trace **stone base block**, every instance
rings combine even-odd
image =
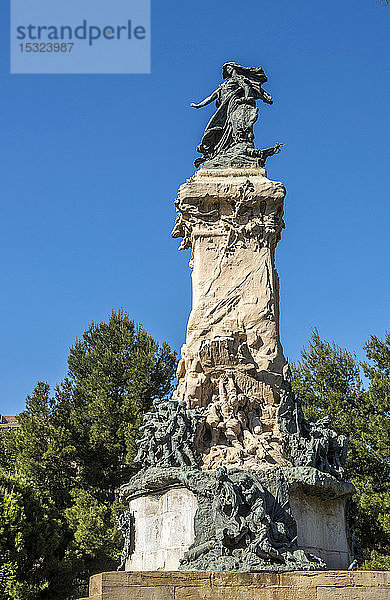
[[[90,581],[90,595],[88,600],[388,600],[390,596],[390,572],[359,571],[355,572],[341,571],[273,573],[203,572],[155,572],[111,572],[94,575]]]
[[[323,500],[315,496],[311,496],[300,491],[291,493],[290,502],[292,513],[297,523],[298,542],[300,548],[322,559],[330,570],[347,569],[354,558],[350,550],[348,541],[344,498],[327,499]]]
[[[126,562],[126,571],[149,571],[160,570],[173,571],[178,569],[181,559],[194,540],[194,519],[197,507],[197,500],[193,493],[186,488],[169,490],[160,496],[143,496],[130,501],[129,509],[133,516],[135,525],[134,550]]]

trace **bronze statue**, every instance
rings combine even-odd
[[[246,166],[254,163],[263,167],[267,158],[280,151],[281,145],[276,143],[274,147],[263,150],[256,149],[254,145],[254,138],[253,127],[258,117],[258,109],[255,102],[260,99],[267,104],[273,104],[272,97],[261,87],[268,80],[262,68],[243,67],[233,62],[224,63],[222,71],[224,81],[211,95],[198,104],[192,102],[191,106],[195,108],[201,108],[215,101],[217,110],[208,123],[202,140],[197,150],[204,155],[195,161],[196,168],[205,162],[210,167]]]

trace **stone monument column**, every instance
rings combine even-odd
[[[248,166],[243,168],[208,169],[202,168],[180,188],[178,198],[175,203],[178,214],[172,236],[183,238],[181,249],[192,248],[191,260],[193,291],[192,309],[187,328],[187,336],[177,374],[179,383],[174,397],[185,402],[189,408],[205,407],[208,432],[198,450],[202,456],[202,469],[208,470],[224,464],[241,468],[266,469],[277,464],[286,464],[282,456],[280,435],[277,419],[283,371],[286,364],[279,336],[279,283],[275,265],[275,250],[283,228],[283,203],[286,191],[282,183],[269,181],[262,167]]]

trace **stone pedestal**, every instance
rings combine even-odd
[[[350,547],[347,533],[348,529],[347,524],[345,507],[346,503],[344,498],[323,499],[306,494],[301,491],[291,492],[290,499],[291,510],[297,524],[298,544],[300,548],[309,553],[319,557],[324,561],[328,569],[335,570],[339,569],[346,570],[354,558]]]
[[[173,571],[178,570],[181,559],[194,541],[194,521],[197,508],[197,500],[195,495],[185,488],[177,488],[166,491],[159,496],[145,496],[129,501],[129,510],[134,520],[134,542],[133,551],[126,562],[125,571],[157,571],[164,570]]]
[[[390,572],[340,572],[330,571],[323,573],[314,572],[284,573],[237,573],[199,572],[193,573],[171,572],[149,572],[131,573],[115,572],[103,573],[90,578],[90,598],[82,600],[388,600],[390,593]]]

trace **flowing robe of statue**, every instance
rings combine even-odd
[[[250,163],[255,164],[264,163],[267,157],[279,151],[280,144],[276,144],[274,148],[270,148],[265,151],[255,150],[253,127],[258,117],[258,109],[255,101],[259,99],[272,105],[272,97],[262,89],[261,84],[266,82],[267,78],[261,67],[255,68],[246,68],[234,63],[226,63],[223,68],[224,81],[210,96],[200,103],[190,105],[197,109],[209,104],[215,100],[217,109],[208,124],[198,150],[204,156],[195,161],[196,167],[207,161],[207,166],[221,166],[224,162],[226,167],[234,159],[234,164],[238,166],[240,162],[245,164]],[[216,157],[220,157],[217,161],[213,161]]]

